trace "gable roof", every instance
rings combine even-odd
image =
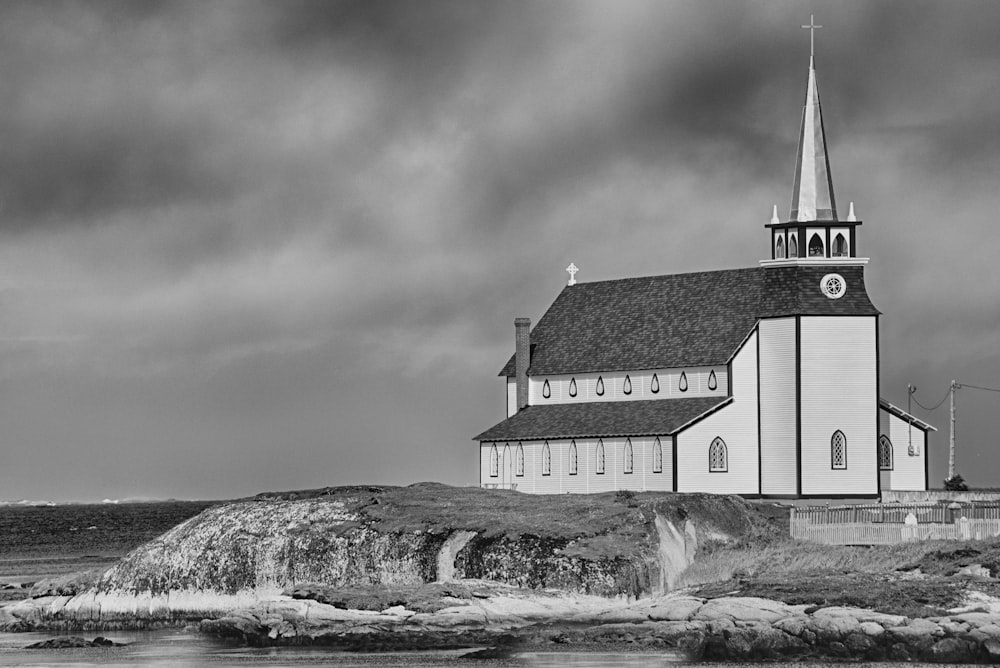
[[[730,403],[732,398],[698,398],[577,403],[529,406],[473,438],[478,441],[530,440],[632,436],[670,435],[697,419]]]
[[[930,431],[938,431],[935,427],[900,408],[892,404],[884,399],[880,398],[879,403],[880,408],[901,419],[912,424],[925,432]]]
[[[565,287],[531,332],[531,358],[529,376],[686,367],[726,363],[755,324],[761,318],[797,315],[879,315],[866,292],[862,266],[790,266],[737,269],[581,283]],[[833,271],[844,276],[848,289],[840,299],[829,299],[819,290],[820,278]],[[513,356],[498,375],[514,376]]]

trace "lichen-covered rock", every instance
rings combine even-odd
[[[436,557],[447,536],[427,533],[384,533],[357,523],[360,518],[343,500],[316,499],[297,501],[251,501],[212,507],[135,551],[105,573],[96,587],[98,592],[162,594],[173,591],[212,591],[228,595],[249,590],[261,593],[277,593],[295,582],[321,582],[333,585],[409,583],[432,581],[436,575]]]

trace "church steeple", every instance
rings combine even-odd
[[[803,222],[837,220],[837,213],[816,76],[814,56],[810,55],[807,88],[800,129],[790,216],[791,221]]]
[[[764,226],[771,231],[771,259],[762,261],[763,265],[812,264],[866,264],[867,258],[858,258],[856,253],[857,227],[862,223],[854,217],[853,202],[848,220],[840,220],[837,212],[816,76],[814,46],[815,29],[820,28],[810,16],[810,24],[801,26],[810,30],[810,55],[806,93],[800,128],[790,214],[786,222],[780,222],[776,207],[769,223]]]

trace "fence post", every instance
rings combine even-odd
[[[959,536],[960,540],[971,540],[971,534],[968,517],[963,516],[958,520]]]

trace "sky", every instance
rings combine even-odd
[[[861,220],[858,255],[870,257],[865,283],[881,317],[881,394],[905,409],[908,382],[926,407],[945,397],[950,381],[1000,388],[1000,187],[1000,3],[665,0],[338,2],[223,0],[122,2],[0,2],[0,499],[231,498],[265,491],[347,484],[478,483],[477,434],[505,417],[504,381],[496,375],[513,351],[514,317],[539,318],[564,285],[571,260],[581,281],[752,266],[770,254],[765,225],[775,204],[787,218],[809,50],[808,18],[816,15],[816,61],[835,191],[842,216],[852,200]],[[991,419],[1000,411],[1000,394],[964,388],[957,392],[957,471],[975,486],[1000,486],[1000,451]],[[948,402],[933,412],[913,411],[941,429],[932,439],[931,485],[947,474]]]

